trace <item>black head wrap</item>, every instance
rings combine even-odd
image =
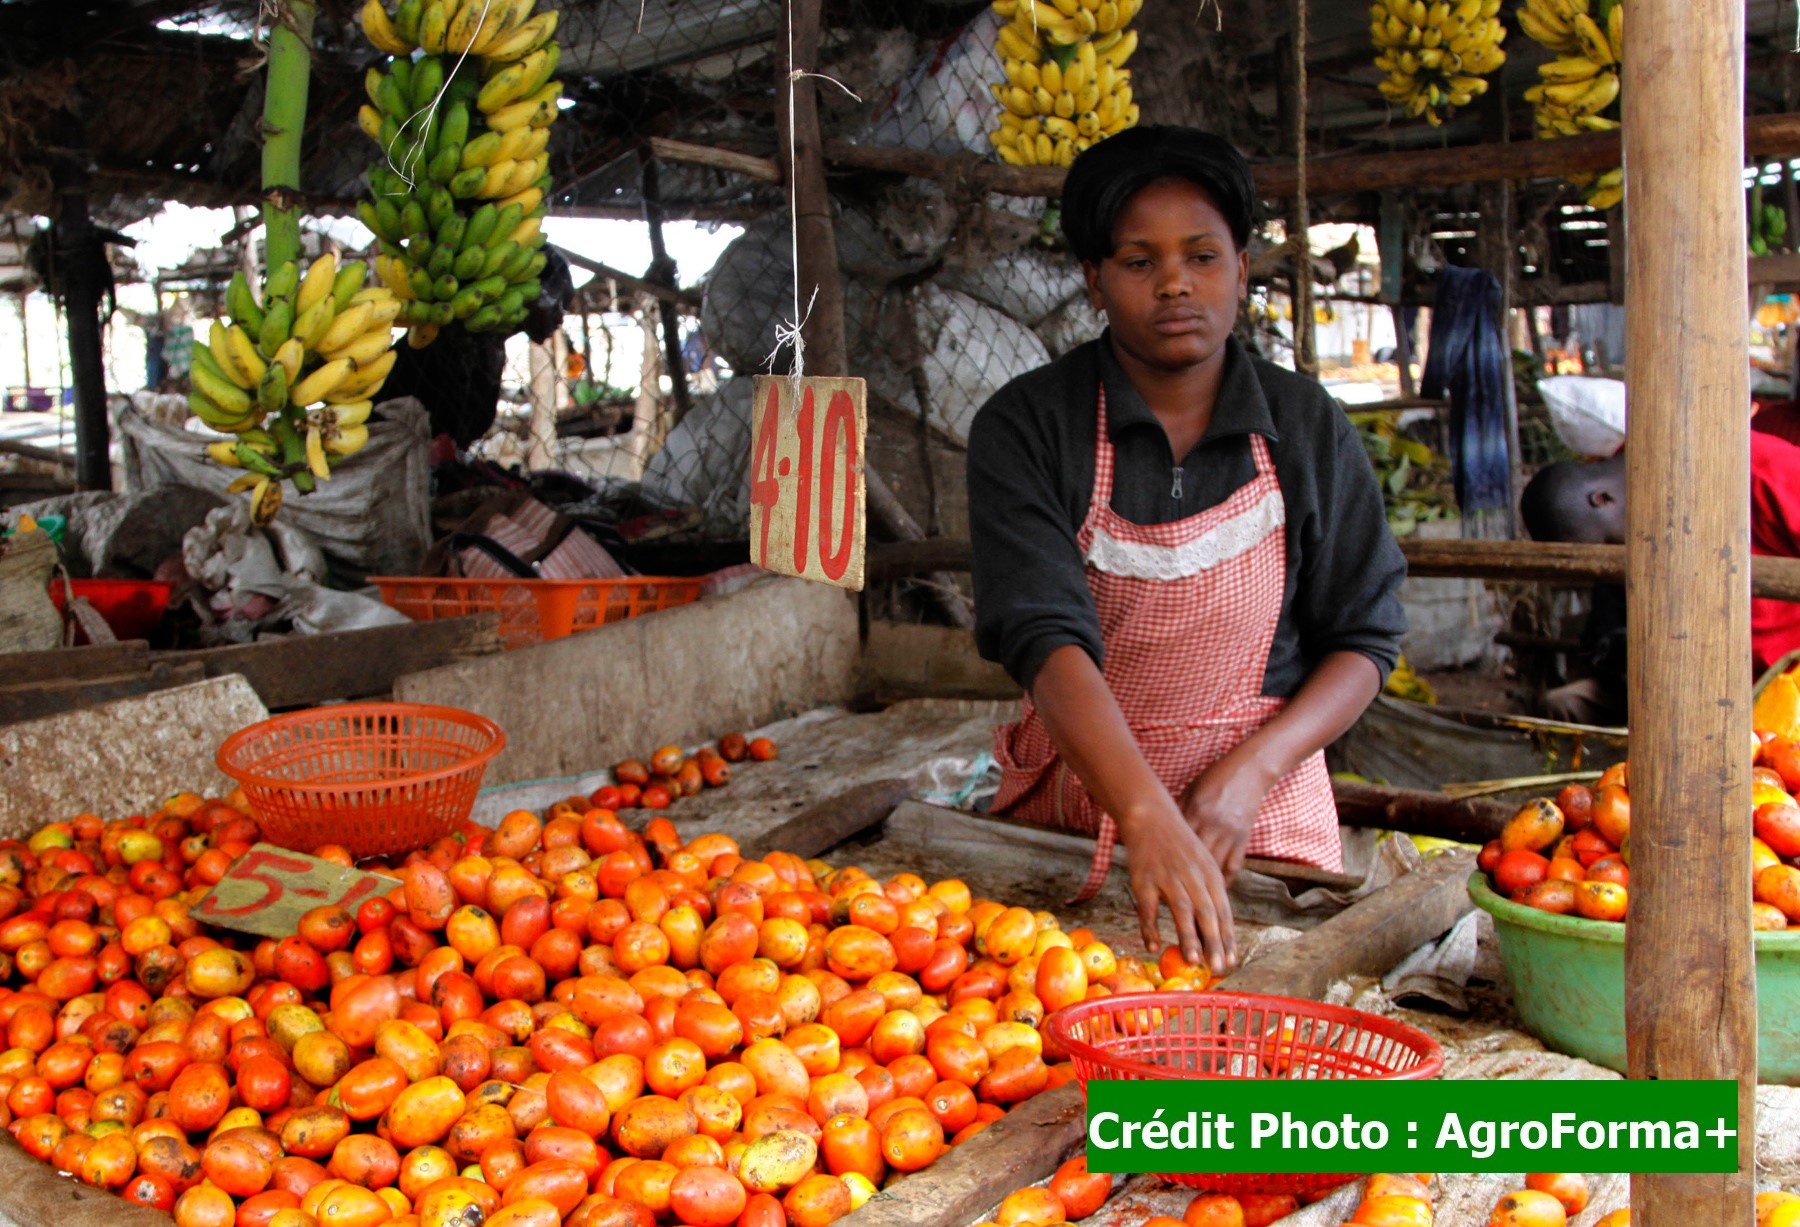
[[[1246,249],[1259,204],[1249,162],[1228,142],[1212,133],[1182,126],[1147,126],[1128,129],[1089,148],[1075,159],[1066,179],[1061,206],[1061,227],[1072,250],[1083,262],[1098,263],[1114,250],[1113,232],[1118,218],[1132,197],[1149,185],[1166,177],[1187,180],[1206,192],[1226,220],[1238,250]]]

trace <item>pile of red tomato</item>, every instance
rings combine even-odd
[[[638,834],[590,797],[508,815],[494,831],[470,827],[388,868],[404,886],[349,913],[331,905],[308,912],[294,937],[265,941],[200,926],[190,909],[259,835],[241,800],[180,795],[152,815],[107,821],[88,813],[0,845],[0,1117],[28,1153],[92,1185],[170,1212],[181,1227],[636,1227],[671,1221],[695,1227],[827,1227],[895,1175],[920,1170],[1020,1102],[1072,1076],[1038,1028],[1047,1011],[1106,992],[1207,984],[1173,949],[1149,967],[1047,914],[974,897],[966,884],[899,874],[885,881],[778,852],[749,861],[721,834],[684,841],[658,816]]]

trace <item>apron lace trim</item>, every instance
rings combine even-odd
[[[1285,505],[1279,490],[1271,490],[1254,506],[1194,538],[1170,547],[1149,542],[1119,540],[1097,524],[1083,560],[1091,567],[1108,574],[1132,579],[1164,581],[1193,577],[1250,551],[1272,531],[1285,524]]]

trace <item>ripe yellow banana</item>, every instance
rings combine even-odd
[[[255,344],[241,325],[234,324],[225,331],[226,342],[236,371],[249,378],[250,382],[245,387],[255,387],[261,380],[267,365],[257,352]]]
[[[356,364],[347,357],[325,363],[290,388],[290,402],[298,407],[305,408],[320,402],[335,391],[356,372]]]
[[[367,366],[388,351],[392,343],[392,332],[390,324],[384,321],[354,338],[347,344],[330,352],[328,356],[334,361],[346,358],[352,361],[359,370]]]
[[[543,47],[555,35],[559,14],[553,10],[529,19],[494,39],[482,53],[491,62],[509,62],[517,60]]]
[[[324,396],[326,403],[335,405],[355,402],[372,397],[375,390],[379,388],[397,359],[397,354],[391,348],[387,353],[356,371]]]
[[[321,333],[314,348],[329,359],[335,358],[336,353],[368,329],[374,313],[374,306],[371,302],[356,304],[337,314],[329,326]]]
[[[291,336],[280,345],[271,359],[272,364],[279,365],[285,369],[289,386],[297,379],[304,360],[304,346],[299,338]]]
[[[399,33],[380,0],[366,0],[360,14],[362,28],[370,43],[386,54],[403,56],[411,54],[414,49]]]
[[[322,430],[317,426],[307,429],[305,440],[305,452],[309,469],[315,478],[321,481],[330,480],[330,468],[323,443]]]
[[[313,261],[303,277],[295,296],[294,307],[296,313],[302,314],[313,305],[332,292],[337,274],[336,256],[328,252]]]

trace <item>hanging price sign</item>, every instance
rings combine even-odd
[[[863,588],[865,539],[864,443],[866,432],[866,384],[858,378],[756,376],[753,392],[750,543],[753,561],[764,569],[859,591]]]

